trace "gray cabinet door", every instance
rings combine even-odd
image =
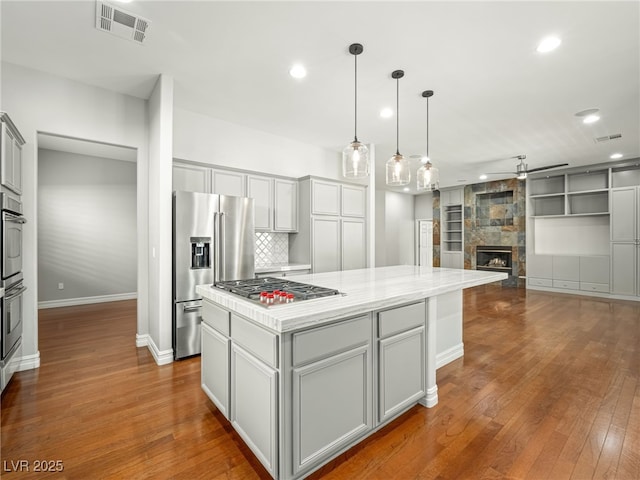
[[[212,193],[222,195],[241,197],[246,196],[245,181],[246,174],[238,172],[222,170],[212,170]]]
[[[611,246],[611,293],[622,295],[636,295],[637,287],[637,245],[630,243],[613,243]]]
[[[337,271],[341,270],[341,222],[340,218],[332,217],[312,217],[312,268],[314,273]]]
[[[326,182],[313,179],[311,182],[311,214],[334,215],[339,216],[341,213],[340,201],[341,193],[341,185],[337,183]]]
[[[238,345],[233,343],[231,357],[231,406],[230,413],[233,426],[256,456],[274,478],[277,471],[277,454],[278,450],[277,439],[277,372],[262,362]]]
[[[611,241],[616,242],[633,242],[638,238],[637,233],[637,215],[638,217],[636,198],[636,187],[611,190]]]
[[[174,163],[172,171],[173,173],[173,177],[172,182],[174,191],[184,191],[204,193],[211,193],[211,169],[206,167]]]
[[[341,232],[342,242],[342,270],[366,268],[366,239],[365,224],[364,220],[352,219],[343,219]]]
[[[273,179],[259,176],[247,175],[247,197],[254,199],[254,226],[256,230],[268,231],[272,229],[273,207],[273,192],[272,194]]]
[[[372,405],[370,360],[370,345],[366,345],[293,370],[293,473],[297,474],[311,468],[367,432],[372,429]]]
[[[379,341],[379,406],[378,419],[381,423],[389,419],[424,396],[426,391],[426,359],[425,328],[423,326],[383,339]]]
[[[342,185],[342,203],[341,210],[342,216],[357,217],[365,217],[366,201],[366,189],[363,187],[352,185]]]
[[[229,370],[230,340],[216,331],[204,322],[201,325],[202,350],[201,359],[201,384],[202,388],[208,396],[218,408],[221,413],[228,419],[229,417]]]
[[[274,230],[280,232],[293,232],[298,230],[298,197],[297,182],[280,179],[274,179],[274,195],[275,199],[274,204],[275,215]]]

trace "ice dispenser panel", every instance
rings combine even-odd
[[[210,251],[211,237],[190,237],[191,247],[191,269],[206,269],[211,268],[211,258]]]

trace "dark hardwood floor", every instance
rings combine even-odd
[[[640,480],[640,302],[611,301],[590,297],[534,292],[490,285],[465,291],[465,357],[437,370],[440,403],[432,410],[417,406],[310,477],[314,479],[602,479]],[[135,348],[135,301],[39,310],[41,368],[16,374],[2,396],[1,431],[1,478],[136,479],[244,479],[271,478],[200,389],[199,357],[157,367],[146,348]],[[36,461],[62,461],[63,472],[33,472]],[[16,471],[20,461],[27,461],[30,471]]]

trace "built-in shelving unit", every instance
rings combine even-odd
[[[531,179],[529,184],[530,192],[529,198],[532,217],[547,217],[593,215],[609,215],[609,169],[598,170],[549,176]]]
[[[463,213],[462,204],[457,205],[449,205],[444,207],[443,243],[444,251],[461,252],[463,249]]]

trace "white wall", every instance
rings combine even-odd
[[[423,193],[425,194],[415,195],[414,198],[414,202],[415,220],[433,219],[433,193]]]
[[[178,159],[242,169],[253,170],[270,174],[297,177],[312,175],[335,179],[342,179],[341,153],[277,136],[178,108],[174,108],[173,136],[174,140],[173,156]]]
[[[386,265],[413,265],[415,262],[414,256],[415,244],[415,226],[414,203],[413,195],[393,192],[385,192],[385,204],[384,208],[385,214],[385,229]]]
[[[609,255],[610,237],[609,216],[579,216],[575,217],[549,218],[535,218],[528,226],[533,232],[533,244],[527,249],[529,254],[582,255]]]
[[[23,151],[23,209],[28,222],[24,227],[23,234],[25,292],[23,310],[23,365],[28,364],[26,368],[39,366],[39,359],[37,333],[37,175],[37,131],[137,148],[138,269],[138,333],[147,333],[147,256],[148,233],[147,132],[147,118],[146,101],[112,92],[12,64],[2,62],[1,109],[9,114],[26,141]]]
[[[38,157],[38,302],[46,302],[123,294],[135,295],[137,278],[136,263],[137,250],[136,225],[136,163],[44,149],[39,149]],[[64,283],[64,289],[58,289],[58,283]]]
[[[172,342],[172,174],[173,128],[173,78],[161,74],[148,101],[149,123],[149,237],[149,250],[146,254],[149,262],[149,331],[148,345],[157,363],[162,365],[173,361]]]

